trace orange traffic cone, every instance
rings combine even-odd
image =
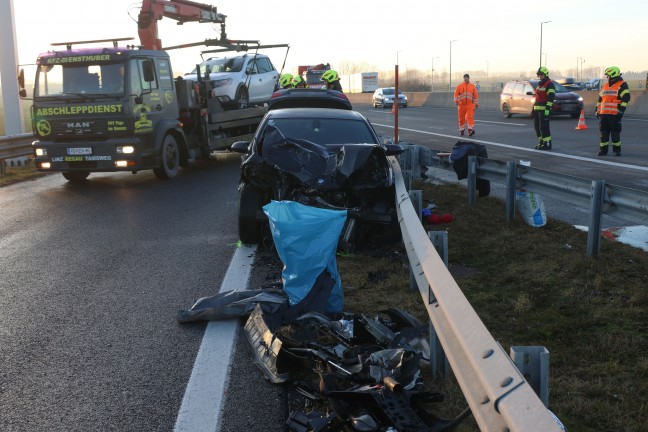
[[[396,113],[396,105],[395,102],[392,106],[392,110],[391,113],[394,114]]]
[[[579,121],[577,127],[574,129],[581,130],[588,129],[585,123],[584,112],[585,111],[581,110],[580,115]]]

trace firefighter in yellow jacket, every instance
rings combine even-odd
[[[459,132],[462,137],[468,124],[468,135],[472,137],[475,133],[474,120],[474,112],[477,107],[478,109],[478,92],[474,84],[470,83],[470,78],[468,74],[463,74],[464,82],[459,84],[456,88],[454,94],[454,101],[458,108],[458,116]]]
[[[608,83],[604,84],[602,89],[599,95],[596,114],[599,119],[600,140],[598,156],[605,156],[608,152],[610,138],[611,137],[613,153],[617,156],[621,156],[621,120],[630,101],[630,93],[628,85],[623,79],[619,67],[613,66],[607,68],[604,73],[608,79]]]

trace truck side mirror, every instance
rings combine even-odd
[[[142,65],[144,78],[145,83],[146,82],[151,82],[155,81],[155,76],[154,65],[152,60],[145,60]]]
[[[22,99],[27,97],[27,93],[25,87],[24,69],[21,68],[18,75],[17,80],[18,78],[19,91],[19,95]]]

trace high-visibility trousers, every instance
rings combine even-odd
[[[474,131],[474,113],[475,107],[473,103],[469,103],[465,104],[458,104],[458,122],[460,131],[464,131],[467,123],[469,129]]]

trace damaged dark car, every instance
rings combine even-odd
[[[294,100],[288,108],[271,109],[266,115],[251,142],[236,142],[230,150],[242,153],[238,225],[240,241],[247,244],[255,244],[264,240],[264,226],[268,226],[262,207],[271,201],[289,200],[316,207],[347,211],[347,221],[340,237],[340,245],[348,249],[356,249],[369,244],[395,242],[401,238],[395,208],[395,193],[393,173],[386,156],[399,155],[404,150],[399,145],[383,144],[367,119],[360,113],[350,110],[350,104],[342,104],[339,110],[328,105],[324,108],[295,108]]]

